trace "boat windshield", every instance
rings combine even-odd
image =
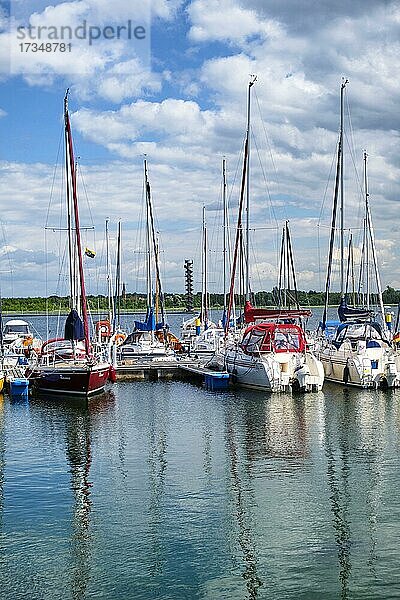
[[[301,352],[303,347],[301,331],[294,327],[280,325],[279,328],[261,329],[256,328],[249,331],[244,337],[241,346],[244,351],[250,354],[258,352]]]
[[[252,353],[259,352],[263,341],[265,336],[265,331],[259,331],[253,329],[246,334],[243,339],[241,345],[242,349],[247,353],[251,354]]]
[[[347,326],[340,330],[337,336],[336,341],[339,343],[343,342],[346,339],[355,340],[366,340],[364,339],[373,340],[382,340],[382,337],[377,329],[373,327],[369,323],[363,324],[359,323],[355,323]]]
[[[14,325],[6,325],[4,330],[4,334],[8,334],[13,333],[26,335],[30,333],[29,328],[27,324],[18,324]]]
[[[277,352],[281,352],[285,351],[294,352],[300,351],[301,343],[300,335],[298,331],[284,331],[276,330],[274,338],[274,348]]]

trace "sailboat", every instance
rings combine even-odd
[[[208,281],[208,236],[206,218],[206,210],[203,206],[202,235],[202,278],[201,301],[201,307],[199,315],[183,322],[181,333],[181,340],[184,347],[191,354],[200,358],[209,358],[221,349],[224,337],[224,331],[222,323],[218,325],[210,319]],[[224,158],[223,168],[225,174],[225,160]]]
[[[4,342],[3,333],[2,312],[1,299],[1,295],[0,298],[0,347],[1,359],[0,382],[0,395],[3,390],[4,385],[5,381],[4,362],[5,358]]]
[[[254,308],[251,303],[249,247],[249,217],[250,209],[249,196],[250,101],[252,88],[257,78],[253,76],[249,80],[247,108],[247,126],[245,142],[238,219],[232,268],[228,309],[225,327],[226,337],[226,345],[223,355],[223,365],[238,385],[272,392],[291,391],[319,391],[322,387],[324,379],[322,364],[309,349],[301,320],[312,315],[310,311],[300,309],[298,305],[296,309],[280,306],[276,309],[268,310]],[[242,215],[246,191],[246,202],[245,254],[244,258],[245,274],[245,295],[244,318],[246,325],[240,339],[228,338],[230,320],[234,298],[235,272],[242,235]],[[280,274],[284,273],[288,283],[290,274],[286,267],[291,267],[292,278],[295,278],[292,247],[289,233],[288,222],[283,230],[280,263]]]
[[[400,374],[395,353],[391,345],[385,325],[385,319],[381,285],[377,261],[373,228],[369,203],[367,172],[367,156],[364,152],[364,191],[365,201],[364,234],[361,270],[366,278],[364,293],[365,303],[361,306],[349,306],[348,301],[348,287],[349,271],[345,283],[344,202],[344,95],[348,79],[342,81],[340,92],[340,127],[337,154],[336,176],[333,203],[327,273],[325,291],[325,305],[320,330],[323,334],[319,341],[320,347],[319,357],[324,366],[326,379],[338,383],[364,388],[379,388],[396,387],[400,385]],[[331,283],[332,268],[338,208],[340,213],[340,303],[338,310],[340,322],[333,336],[324,335],[327,328],[327,313]],[[375,317],[373,307],[370,301],[370,262],[372,258],[377,289],[379,322]],[[350,247],[348,264],[350,263],[351,251]]]
[[[117,366],[123,366],[136,359],[156,359],[175,355],[169,344],[171,337],[166,320],[163,291],[161,279],[159,260],[158,244],[155,226],[150,184],[148,174],[147,160],[145,158],[144,163],[145,197],[146,207],[146,271],[147,293],[147,307],[146,316],[144,321],[135,320],[133,330],[119,346],[116,354]],[[159,307],[161,314],[161,321],[157,322]]]
[[[43,343],[38,363],[27,371],[34,392],[82,397],[102,392],[111,374],[110,364],[94,353],[90,342],[88,316],[83,264],[83,256],[80,229],[76,174],[72,135],[68,109],[68,89],[64,99],[64,109],[66,168],[66,194],[68,221],[69,272],[70,290],[70,312],[65,322],[64,337],[49,339]]]

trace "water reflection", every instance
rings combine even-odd
[[[245,489],[243,485],[239,455],[238,441],[233,412],[229,408],[226,412],[225,429],[225,441],[227,449],[230,469],[231,487],[235,512],[235,517],[238,528],[238,540],[243,556],[245,569],[242,575],[246,583],[248,597],[252,600],[258,597],[259,588],[264,584],[258,574],[256,549],[253,537],[251,517],[246,507]]]
[[[339,565],[339,576],[341,591],[341,600],[349,599],[349,579],[351,571],[351,534],[348,515],[349,499],[349,488],[348,484],[349,472],[349,458],[348,453],[349,449],[348,428],[342,426],[349,423],[349,403],[345,394],[340,408],[341,412],[338,419],[333,419],[327,404],[325,427],[325,450],[327,458],[327,478],[329,486],[332,515],[332,521],[335,532]],[[337,452],[332,427],[337,431],[339,452]]]
[[[307,445],[307,426],[305,414],[305,400],[294,396],[283,394],[272,394],[267,398],[257,398],[246,405],[245,429],[246,433],[246,446],[248,457],[252,460],[263,457],[292,459],[305,458],[310,454]]]
[[[352,568],[352,548],[354,544],[352,526],[354,519],[351,514],[353,506],[359,512],[359,522],[355,524],[358,539],[364,530],[366,532],[368,547],[367,566],[372,577],[376,579],[377,545],[377,514],[381,501],[381,463],[383,451],[382,428],[387,418],[387,407],[388,395],[383,392],[345,390],[331,391],[325,405],[325,451],[327,459],[327,478],[330,490],[331,511],[336,543],[339,566],[339,579],[342,599],[346,600],[351,596],[350,587]],[[358,488],[354,489],[353,481],[358,481]],[[365,511],[359,510],[364,505]]]
[[[71,415],[66,424],[66,454],[70,467],[72,493],[74,498],[72,524],[73,531],[71,549],[72,553],[73,575],[72,588],[73,598],[84,598],[90,574],[91,544],[90,515],[92,504],[90,493],[91,483],[89,473],[92,460],[91,443],[91,427],[89,410],[86,408]]]
[[[51,437],[55,436],[55,442],[59,441],[62,428],[65,442],[65,452],[70,474],[70,485],[73,499],[71,529],[71,570],[72,576],[71,587],[72,597],[77,600],[85,599],[90,580],[93,540],[91,529],[91,513],[93,508],[92,491],[93,484],[90,477],[90,471],[92,463],[92,436],[100,415],[108,408],[114,404],[115,397],[113,392],[107,392],[89,400],[69,399],[64,401],[46,396],[35,400],[31,405],[36,417],[40,415],[42,424]]]
[[[150,401],[147,430],[149,475],[150,483],[149,520],[150,531],[152,563],[150,567],[150,574],[153,578],[156,574],[161,574],[165,560],[160,534],[160,530],[163,516],[162,511],[166,472],[168,464],[167,459],[167,449],[168,447],[167,432],[169,407],[167,398],[159,399],[152,399]]]
[[[0,537],[2,536],[3,528],[3,519],[4,497],[4,482],[5,460],[5,451],[6,447],[5,440],[5,429],[4,400],[4,396],[1,392],[0,397]]]

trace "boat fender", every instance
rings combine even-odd
[[[378,384],[378,389],[381,390],[388,390],[389,386],[388,381],[386,378],[387,377],[381,377]]]
[[[114,340],[118,345],[123,343],[125,341],[126,337],[126,335],[122,333],[118,333],[114,335]]]
[[[116,374],[116,369],[111,365],[110,364],[109,370],[109,374],[108,378],[110,382],[115,383],[117,379]]]
[[[231,380],[233,384],[236,384],[238,380],[237,368],[233,368],[231,374]]]

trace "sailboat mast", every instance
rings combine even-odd
[[[161,281],[159,258],[158,244],[154,220],[150,183],[148,177],[147,162],[145,159],[145,174],[146,196],[148,223],[149,263],[151,256],[151,246],[153,252],[155,267],[155,277],[161,310],[161,315],[164,332],[164,339],[166,339],[167,326],[166,321],[164,297]],[[152,296],[152,287],[151,289],[151,298]],[[151,274],[151,266],[150,268],[150,276]]]
[[[144,163],[145,191],[146,195],[146,271],[147,293],[147,304],[148,310],[153,304],[153,291],[152,284],[151,261],[151,243],[150,220],[150,209],[148,199],[148,178],[147,165],[147,161],[145,158]]]
[[[222,163],[223,187],[223,311],[224,319],[226,316],[226,305],[227,291],[226,287],[227,283],[227,259],[228,237],[228,223],[227,204],[226,191],[227,187],[226,178],[226,160],[224,157]]]
[[[250,179],[249,175],[250,153],[250,128],[251,106],[251,89],[257,78],[255,75],[251,75],[248,86],[247,111],[246,143],[247,145],[247,158],[246,181],[246,213],[245,248],[245,300],[250,302],[250,241],[249,237],[250,223]]]
[[[106,249],[106,257],[107,279],[107,285],[108,307],[108,318],[110,324],[113,317],[113,298],[111,276],[111,263],[110,258],[109,235],[109,219],[107,218],[105,222],[105,227]]]
[[[120,288],[121,266],[121,221],[118,222],[117,245],[117,256],[116,267],[115,288],[113,320],[113,331],[120,327]]]
[[[68,138],[67,116],[68,114],[68,99],[69,89],[68,87],[64,100],[64,119],[65,125],[64,129],[65,145],[65,161],[66,193],[67,219],[68,245],[69,267],[69,283],[70,305],[70,309],[77,308],[75,304],[76,295],[75,288],[75,284],[76,280],[75,275],[74,245],[72,219],[72,184],[70,168],[69,143]]]
[[[348,79],[343,79],[340,92],[340,146],[341,150],[340,157],[340,290],[341,298],[344,298],[344,154],[343,150],[344,146],[344,92]]]
[[[201,315],[205,330],[207,329],[208,317],[208,299],[207,295],[208,293],[207,286],[208,288],[207,273],[208,267],[207,262],[208,246],[207,235],[207,231],[205,211],[206,211],[205,206],[203,206],[202,228],[203,236],[203,242],[202,265],[202,315]]]
[[[75,231],[77,250],[79,272],[81,299],[82,318],[83,322],[85,345],[86,354],[90,355],[90,345],[86,295],[83,266],[83,258],[80,231],[79,214],[77,194],[76,175],[71,129],[70,125],[68,109],[68,89],[64,101],[65,121],[66,137],[69,159],[69,164],[72,186],[72,193],[74,217]]]
[[[336,225],[338,202],[338,196],[340,173],[340,158],[342,150],[340,135],[339,135],[337,154],[336,174],[335,179],[335,185],[333,201],[332,215],[331,219],[330,236],[328,257],[326,281],[325,286],[325,301],[322,322],[322,329],[325,329],[329,300],[329,295],[331,283],[331,278],[333,257],[335,238]]]
[[[230,317],[234,301],[234,288],[238,255],[239,247],[241,244],[242,222],[243,205],[244,203],[245,187],[247,167],[247,150],[248,144],[246,138],[244,152],[243,168],[241,184],[239,205],[237,226],[236,229],[236,235],[233,258],[231,272],[229,298],[228,311],[225,326],[225,337],[227,336],[229,328]]]
[[[286,221],[286,235],[287,239],[288,251],[290,266],[293,284],[294,298],[297,310],[301,309],[300,308],[298,296],[297,281],[295,268],[294,261],[293,251],[289,227],[289,223],[290,222]]]
[[[369,201],[368,183],[367,174],[367,154],[368,153],[364,152],[364,177],[365,193],[366,211],[366,215],[367,227],[371,244],[371,248],[373,261],[378,294],[378,300],[383,326],[385,326],[385,316],[381,283],[377,260],[376,251],[375,240]]]
[[[367,170],[367,155],[364,150],[363,162],[364,180],[365,209],[365,231],[366,235],[365,254],[365,266],[366,288],[366,307],[369,311],[370,307],[370,247],[368,215],[369,209],[369,195],[368,191]]]

